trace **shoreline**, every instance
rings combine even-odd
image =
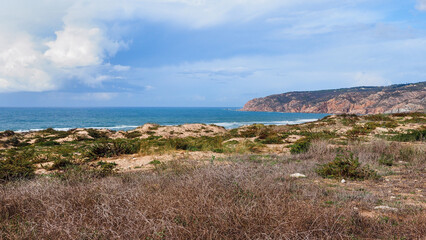
[[[201,124],[206,125],[214,125],[222,127],[229,130],[231,129],[235,129],[240,127],[253,125],[258,124],[262,124],[266,126],[276,125],[277,126],[294,125],[306,123],[313,122],[320,120],[322,118],[313,118],[311,119],[300,119],[291,121],[291,120],[276,121],[256,122],[230,122],[208,123],[190,123],[167,125],[162,125],[155,123],[146,123],[142,125],[121,125],[109,127],[86,127],[82,126],[76,127],[52,127],[32,129],[22,129],[14,130],[8,129],[4,130],[0,130],[0,133],[7,131],[12,131],[16,133],[29,133],[43,131],[51,128],[56,131],[68,131],[78,129],[94,129],[99,130],[122,131],[131,131],[143,126],[147,124],[153,124],[166,127],[175,127],[183,125]]]

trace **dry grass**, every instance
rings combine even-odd
[[[326,161],[336,155],[335,151],[324,142],[314,142],[309,152],[298,156],[260,156],[246,155],[220,162],[193,165],[189,162],[173,162],[154,172],[119,174],[104,178],[98,178],[81,171],[71,171],[59,178],[41,177],[33,180],[0,185],[0,239],[219,239],[324,239],[395,238],[418,239],[426,235],[426,216],[423,209],[406,207],[397,212],[390,212],[372,217],[364,216],[359,209],[372,209],[379,199],[373,194],[362,189],[354,190],[343,188],[330,189],[314,182],[322,180],[314,173],[315,164]],[[383,146],[384,143],[375,143],[369,147],[355,146],[350,147],[356,154],[381,152],[398,151],[396,147]],[[288,174],[299,172],[307,175],[308,179],[291,179]],[[373,161],[374,157],[365,157],[364,161]],[[417,161],[415,157],[411,157],[410,161]]]

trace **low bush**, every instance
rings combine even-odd
[[[117,165],[117,164],[113,162],[105,162],[101,161],[97,163],[99,169],[97,173],[102,177],[108,176],[114,173],[115,173],[115,169]]]
[[[254,124],[249,126],[241,128],[238,131],[238,135],[235,135],[239,137],[250,138],[258,136],[262,132],[265,134],[266,131],[268,131],[264,125],[262,124]]]
[[[20,145],[21,143],[19,139],[17,138],[19,137],[14,136],[10,138],[5,141],[4,142],[5,145],[10,146],[16,147]]]
[[[421,129],[423,130],[410,130],[406,133],[402,133],[389,137],[390,140],[395,141],[406,142],[421,141],[425,141],[426,137],[426,129]]]
[[[7,155],[4,160],[0,160],[0,181],[10,181],[15,180],[26,179],[34,177],[35,173],[35,169],[30,159],[34,156],[34,151],[30,150],[19,152],[12,150]]]
[[[294,143],[295,144],[290,145],[290,151],[292,154],[296,154],[305,153],[308,151],[311,144],[311,140],[308,138],[303,138]]]
[[[15,135],[15,132],[10,130],[7,130],[3,132],[0,132],[0,137],[9,137]]]
[[[88,135],[94,139],[108,139],[107,133],[105,132],[100,131],[95,129],[87,129]]]
[[[337,179],[344,178],[354,180],[377,179],[380,177],[375,171],[371,169],[367,166],[362,166],[358,159],[354,157],[353,153],[350,153],[349,156],[342,155],[338,155],[333,161],[326,164],[320,165],[315,171],[321,176],[325,178],[333,178]]]
[[[364,116],[365,119],[371,121],[392,121],[392,119],[388,116],[390,115],[380,114],[376,114],[374,115],[370,115]]]
[[[126,138],[133,139],[133,138],[137,138],[143,135],[141,134],[143,133],[136,131],[132,131],[134,132],[126,132],[125,134]]]
[[[354,125],[359,119],[359,117],[357,115],[353,114],[343,114],[338,116],[342,117],[341,121],[343,125],[348,126]]]
[[[415,123],[426,124],[426,118],[422,117],[413,117],[410,119],[404,120],[403,123]]]
[[[118,140],[114,140],[110,142],[99,142],[94,144],[84,153],[84,157],[89,161],[95,160],[104,157],[112,157],[121,155],[126,154],[134,154],[139,152],[140,148],[140,142],[133,140],[126,140],[120,139]]]
[[[41,141],[43,142],[38,142],[36,143],[38,147],[39,146],[46,146],[44,147],[51,146],[55,146],[60,145],[60,143],[53,141]]]
[[[68,159],[61,159],[63,158],[55,160],[53,164],[50,168],[50,170],[64,170],[70,167],[76,165]]]
[[[394,157],[389,155],[382,154],[382,155],[378,160],[378,161],[380,165],[389,166],[393,166],[394,162]]]

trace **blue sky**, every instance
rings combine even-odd
[[[241,106],[250,99],[287,91],[382,85],[426,81],[426,0],[200,0],[124,0],[120,1],[100,0],[16,0],[3,2],[0,11],[0,106],[6,107],[25,106],[69,106],[73,107],[112,106]]]

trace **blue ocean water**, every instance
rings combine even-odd
[[[272,125],[294,124],[312,121],[325,117],[327,114],[285,113],[249,112],[236,111],[240,108],[153,108],[144,107],[142,108],[0,108],[0,131],[8,130],[21,131],[32,131],[44,129],[51,127],[60,130],[66,130],[74,128],[106,128],[114,130],[127,130],[132,129],[147,123],[156,123],[162,125],[178,125],[188,123],[198,123],[215,124],[228,128],[232,128],[257,123]]]

